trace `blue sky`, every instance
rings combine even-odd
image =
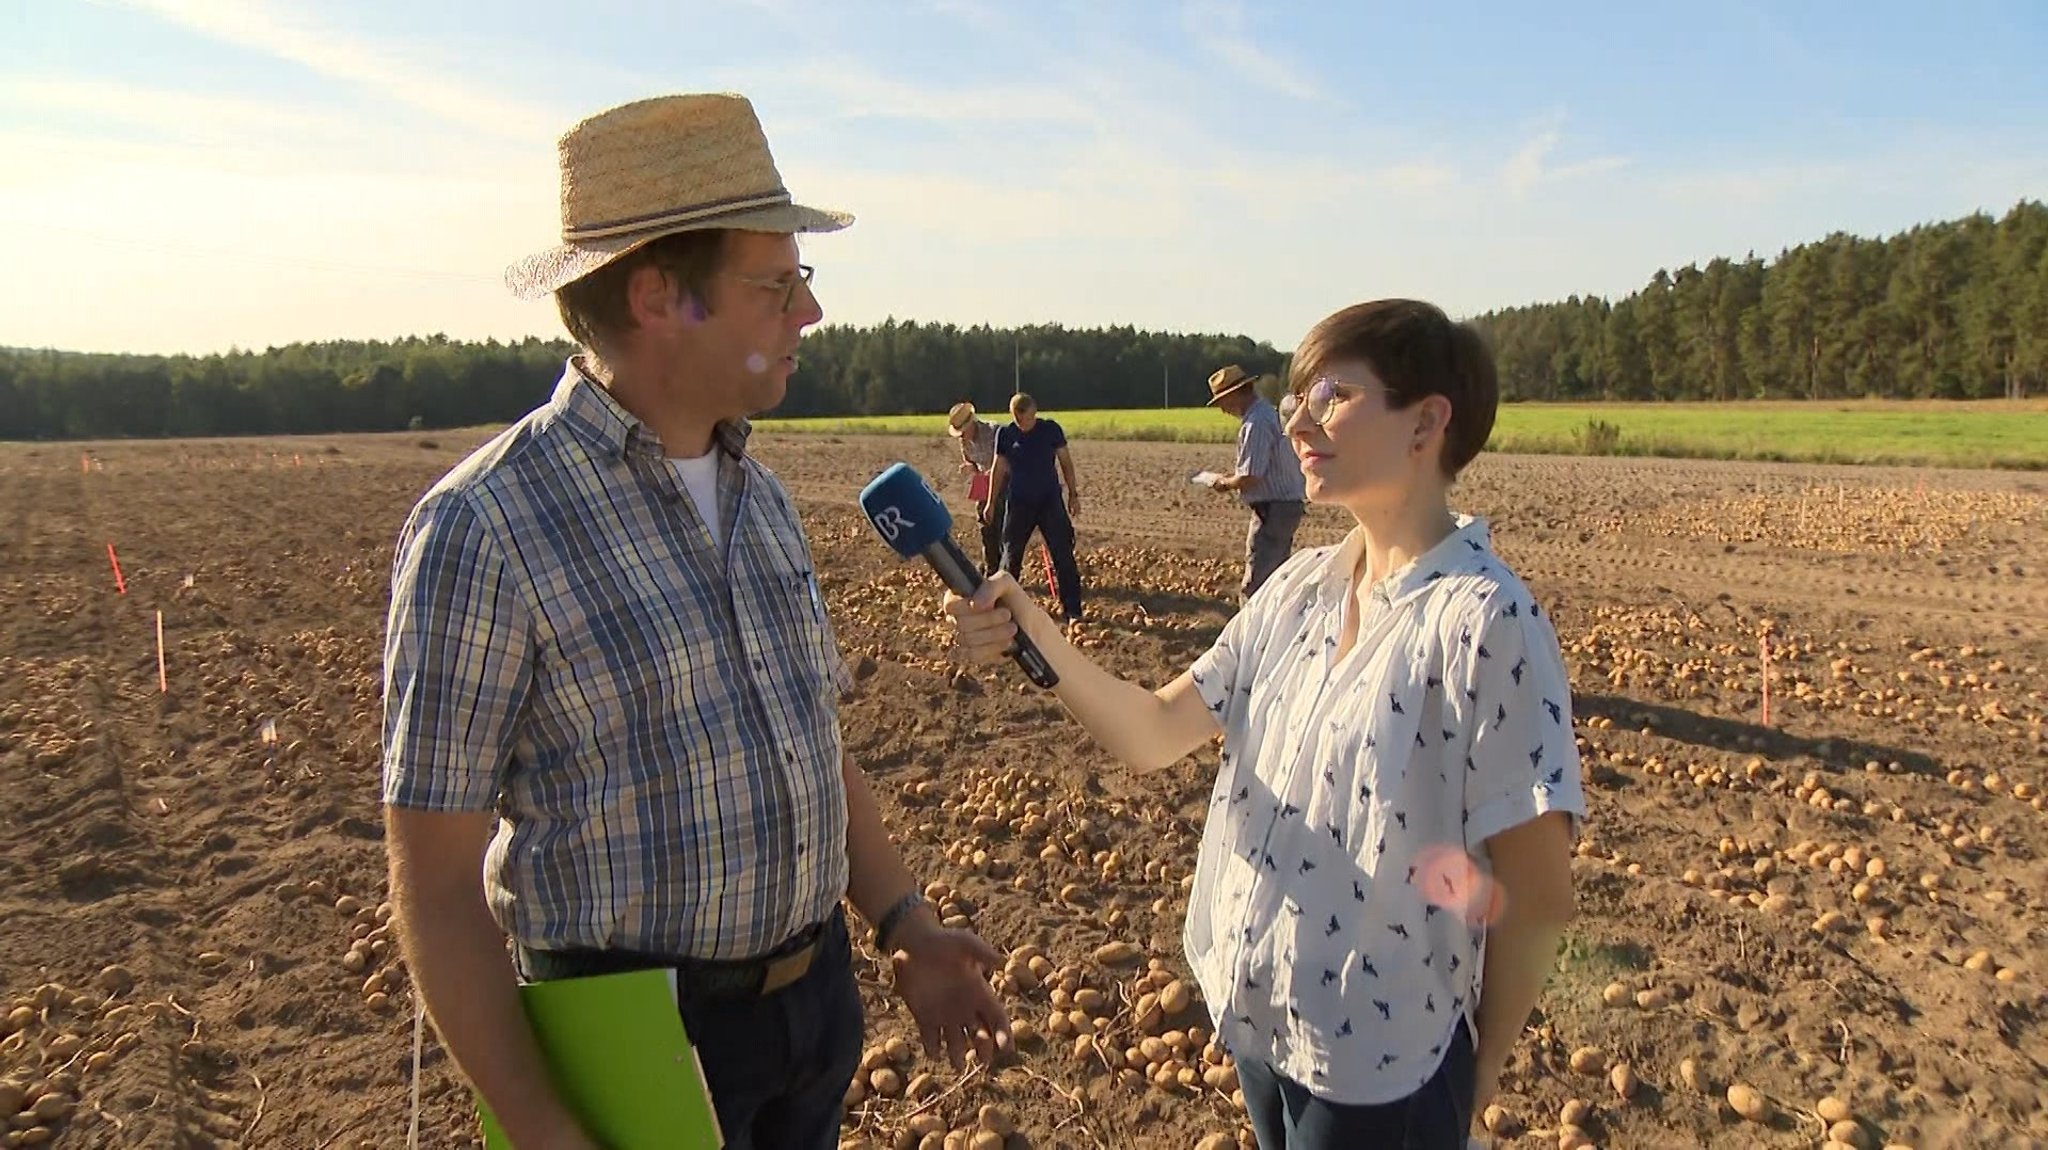
[[[550,243],[557,225],[554,138],[578,118],[611,104],[675,90],[740,90],[754,99],[786,181],[801,201],[855,212],[853,229],[806,244],[829,320],[866,323],[885,318],[1244,332],[1286,348],[1328,310],[1379,295],[1420,295],[1460,314],[1577,294],[1625,295],[1661,266],[1777,250],[1839,229],[1874,235],[2048,194],[2048,4],[1925,3],[1511,4],[996,3],[992,0],[648,4],[641,0],[302,3],[283,0],[15,0],[0,10],[0,218],[10,222],[8,274],[0,278],[0,344],[104,350],[203,352],[305,340],[441,332],[463,339],[559,333],[550,306],[513,300],[500,286],[503,266]]]

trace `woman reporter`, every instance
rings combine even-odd
[[[1223,734],[1220,768],[1206,818],[1183,943],[1223,1044],[1236,1057],[1250,1119],[1264,1150],[1378,1146],[1462,1148],[1474,1111],[1484,1108],[1540,990],[1573,903],[1569,844],[1584,810],[1566,674],[1554,629],[1525,586],[1493,551],[1485,522],[1449,509],[1451,484],[1487,441],[1498,404],[1496,367],[1478,335],[1424,302],[1385,299],[1340,310],[1311,329],[1293,358],[1287,431],[1312,502],[1342,507],[1356,524],[1342,544],[1297,552],[1263,585],[1193,666],[1157,692],[1114,678],[1065,641],[1060,628],[1009,577],[994,577],[971,598],[945,597],[965,657],[999,659],[1021,629],[1054,666],[1062,704],[1107,750],[1133,769],[1160,769]]]

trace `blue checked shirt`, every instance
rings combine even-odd
[[[716,436],[723,546],[716,545],[653,435],[571,360],[551,400],[476,452],[433,487],[409,516],[396,549],[385,661],[384,802],[403,808],[500,814],[484,867],[487,899],[496,921],[515,940],[534,949],[610,947],[705,959],[756,956],[829,913],[847,889],[846,814],[836,702],[853,684],[839,653],[795,508],[774,474],[744,453],[746,425],[721,425]]]
[[[1255,399],[1242,418],[1237,439],[1238,450],[1234,473],[1255,476],[1255,481],[1238,490],[1241,502],[1249,504],[1273,501],[1304,501],[1305,483],[1296,457],[1287,440],[1276,410],[1263,397]]]

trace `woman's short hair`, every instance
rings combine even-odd
[[[1454,477],[1484,448],[1495,422],[1499,394],[1497,368],[1491,351],[1474,327],[1451,320],[1441,309],[1424,301],[1387,299],[1352,305],[1325,318],[1304,336],[1290,363],[1290,390],[1299,395],[1333,363],[1363,361],[1386,388],[1389,408],[1405,408],[1431,395],[1444,395],[1452,409],[1440,462],[1445,476]]]

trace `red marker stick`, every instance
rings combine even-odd
[[[107,545],[107,550],[118,593],[125,596],[125,581],[113,545],[110,541]]]

